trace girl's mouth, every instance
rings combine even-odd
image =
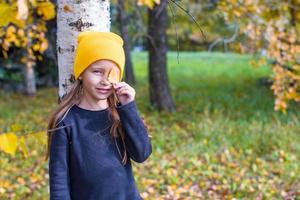
[[[102,94],[106,94],[110,92],[110,89],[96,88],[96,90],[97,92]]]

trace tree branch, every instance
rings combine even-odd
[[[202,29],[201,28],[201,27],[197,21],[195,20],[194,16],[189,13],[189,11],[188,11],[184,8],[178,3],[174,0],[168,0],[169,3],[170,1],[179,8],[187,14],[193,21],[197,26],[199,29],[204,39],[204,41],[207,41],[207,39]]]
[[[171,11],[172,15],[172,21],[175,27],[176,36],[177,46],[177,59],[179,65],[179,41],[178,32],[177,25],[175,20],[175,16],[173,10],[173,9],[169,3],[168,5]]]
[[[221,42],[223,42],[224,46],[224,49],[226,53],[228,50],[228,43],[230,43],[234,41],[235,41],[235,40],[237,37],[239,32],[239,28],[238,23],[235,22],[234,25],[235,25],[234,34],[229,38],[219,38],[212,43],[209,47],[208,51],[211,52],[216,45]]]

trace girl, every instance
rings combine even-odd
[[[49,121],[48,130],[48,148],[46,161],[49,157],[49,168],[50,200],[138,200],[142,199],[138,191],[132,171],[131,159],[139,163],[144,162],[152,152],[151,137],[146,126],[140,116],[135,101],[135,90],[125,82],[120,82],[123,73],[125,58],[122,38],[111,32],[81,32],[78,37],[78,45],[75,57],[74,68],[75,81],[70,90],[63,98],[58,108]]]

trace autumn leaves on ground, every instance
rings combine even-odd
[[[145,199],[274,199],[300,199],[300,171],[299,166],[300,144],[299,105],[292,105],[286,114],[274,111],[274,99],[265,79],[272,72],[268,66],[254,68],[250,65],[251,57],[232,54],[180,53],[178,65],[176,53],[168,53],[168,68],[172,93],[176,102],[177,113],[160,113],[151,108],[148,101],[147,68],[147,55],[143,53],[134,53],[133,55],[138,83],[135,87],[138,106],[141,113],[149,125],[152,136],[153,152],[150,158],[143,164],[133,163],[136,180],[142,195]],[[18,145],[15,157],[0,151],[0,164],[1,168],[0,187],[0,199],[45,199],[49,198],[48,189],[47,162],[44,161],[45,145],[45,131],[48,114],[55,107],[57,96],[57,88],[44,88],[39,90],[36,97],[26,97],[19,94],[0,92],[0,124],[1,132],[11,132],[17,134],[18,139],[24,136],[25,145]]]

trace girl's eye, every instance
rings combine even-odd
[[[103,74],[103,72],[98,70],[94,70],[93,73],[102,74]]]

